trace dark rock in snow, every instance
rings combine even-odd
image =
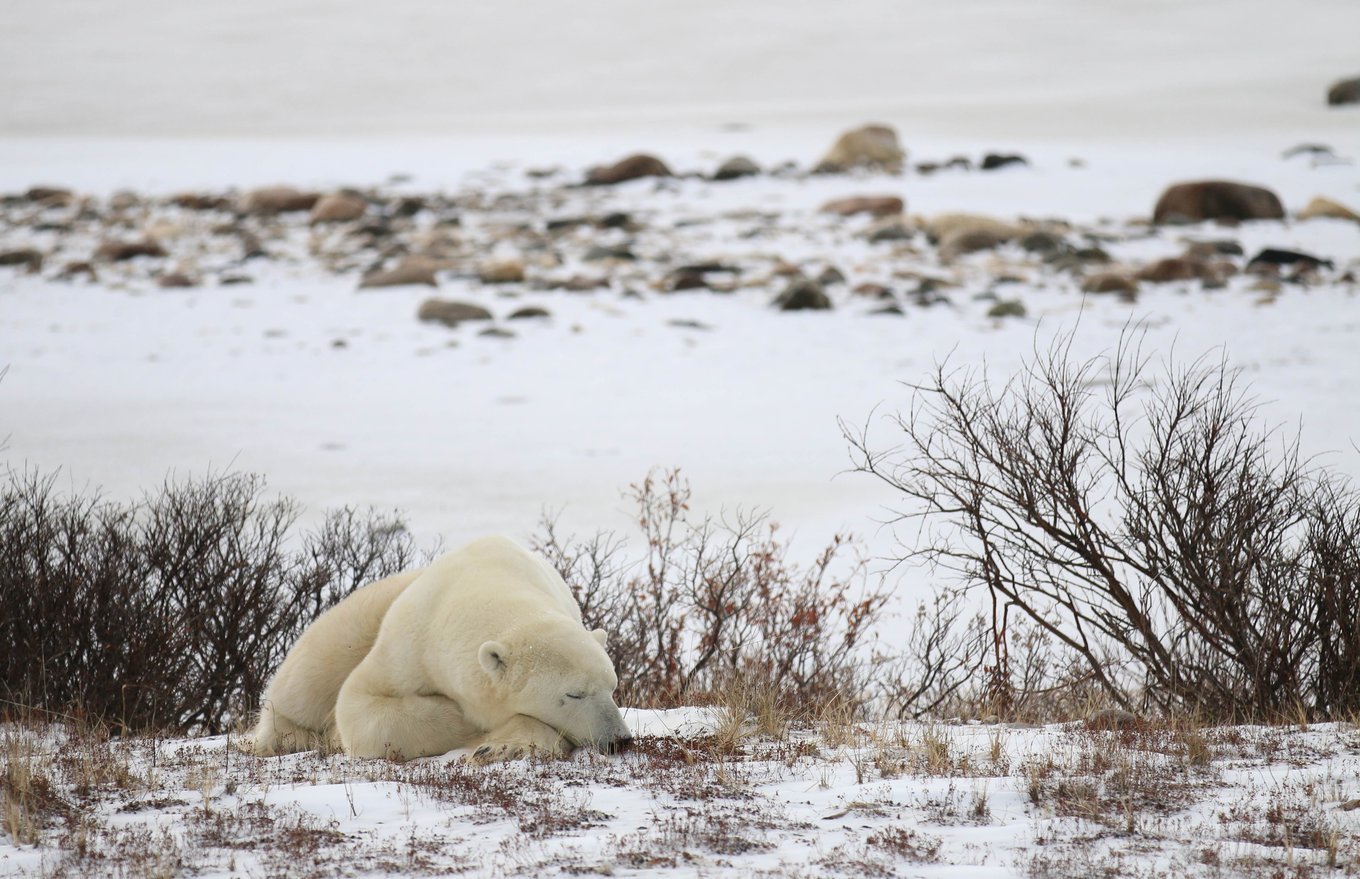
[[[594,167],[587,173],[586,184],[591,185],[612,185],[647,177],[669,177],[674,176],[666,164],[656,157],[648,154],[633,154],[611,165]]]
[[[1029,162],[1025,157],[1017,154],[1006,154],[988,153],[983,157],[980,167],[983,171],[994,170],[1014,165],[1028,166]]]
[[[812,310],[828,310],[832,308],[832,303],[820,285],[810,279],[800,278],[794,280],[776,299],[773,304],[783,311]]]
[[[1327,103],[1331,106],[1338,106],[1352,104],[1360,104],[1360,76],[1339,81],[1332,85],[1327,94]]]
[[[137,241],[108,241],[100,245],[94,253],[94,259],[102,261],[124,261],[143,256],[156,257],[163,257],[167,255],[159,243],[151,239],[144,239]]]
[[[1267,188],[1231,181],[1212,180],[1182,183],[1171,186],[1160,197],[1154,209],[1153,223],[1190,223],[1212,220],[1242,221],[1264,219],[1283,219],[1285,212],[1278,196]]]
[[[848,216],[865,213],[878,217],[903,213],[905,205],[903,199],[896,196],[858,196],[837,199],[827,202],[820,208],[820,212]]]
[[[465,321],[483,321],[492,319],[492,313],[482,306],[470,303],[433,298],[426,300],[420,304],[417,315],[418,319],[425,322],[432,322],[454,327]]]
[[[24,266],[30,273],[40,271],[44,260],[42,252],[32,248],[20,248],[11,250],[0,252],[0,266]]]
[[[759,165],[746,156],[734,156],[726,161],[717,169],[712,178],[715,181],[727,181],[746,177],[759,175],[761,171]]]
[[[1248,271],[1256,270],[1264,266],[1296,266],[1313,270],[1324,268],[1331,269],[1335,267],[1333,261],[1321,258],[1302,252],[1276,248],[1265,248],[1255,255],[1247,264]]]

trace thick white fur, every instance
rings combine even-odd
[[[422,571],[407,572],[362,588],[317,620],[293,649],[270,684],[253,751],[264,755],[336,740],[350,756],[414,758],[474,746],[478,760],[509,759],[534,751],[561,755],[580,743],[611,751],[630,737],[611,695],[618,681],[604,647],[604,632],[587,632],[569,588],[546,562],[503,537],[483,538],[439,559]]]

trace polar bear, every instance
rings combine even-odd
[[[578,606],[560,575],[541,559],[506,538],[488,536],[440,558],[425,569],[404,572],[363,587],[318,618],[299,639],[268,686],[251,745],[252,753],[268,755],[328,745],[356,757],[413,758],[473,747],[476,761],[515,759],[532,751],[561,756],[580,745],[613,754],[632,740],[612,695],[618,683],[603,630],[586,631]]]

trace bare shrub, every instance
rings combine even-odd
[[[760,515],[739,512],[728,519],[692,518],[689,509],[690,487],[677,471],[653,472],[629,489],[645,544],[641,559],[626,558],[624,541],[602,533],[584,541],[560,537],[548,519],[533,544],[562,573],[580,603],[587,625],[608,631],[612,656],[619,657],[620,697],[628,705],[663,707],[713,700],[726,687],[760,682],[761,697],[788,706],[813,706],[834,698],[862,698],[868,677],[866,649],[887,597],[881,585],[869,586],[862,559],[840,559],[849,548],[846,538],[836,535],[809,567],[795,565],[775,526]]]
[[[8,703],[106,721],[120,728],[221,731],[254,707],[268,676],[307,624],[358,585],[408,567],[416,556],[411,538],[397,518],[345,509],[330,513],[317,530],[300,531],[298,505],[287,499],[266,499],[262,479],[247,475],[226,475],[172,482],[134,504],[108,501],[95,494],[63,494],[55,488],[55,476],[9,472],[0,493],[0,693]]]
[[[1154,371],[1134,337],[1126,336],[1112,354],[1073,363],[1068,336],[1024,363],[1017,375],[998,387],[983,372],[939,367],[929,382],[916,387],[912,408],[892,420],[902,445],[880,451],[865,430],[846,431],[860,469],[877,476],[909,500],[903,518],[920,522],[922,543],[906,556],[933,564],[990,595],[988,660],[982,664],[994,695],[1002,705],[1067,679],[1093,686],[1118,705],[1210,718],[1281,717],[1341,717],[1360,708],[1360,493],[1346,479],[1299,457],[1297,438],[1264,426],[1235,369],[1207,359]],[[1020,669],[1011,650],[1020,622],[1048,643],[1048,668]]]

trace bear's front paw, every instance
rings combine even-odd
[[[553,743],[513,741],[493,741],[484,743],[475,749],[470,757],[471,762],[483,765],[520,759],[531,756],[559,758],[566,756],[569,750],[557,741]]]

